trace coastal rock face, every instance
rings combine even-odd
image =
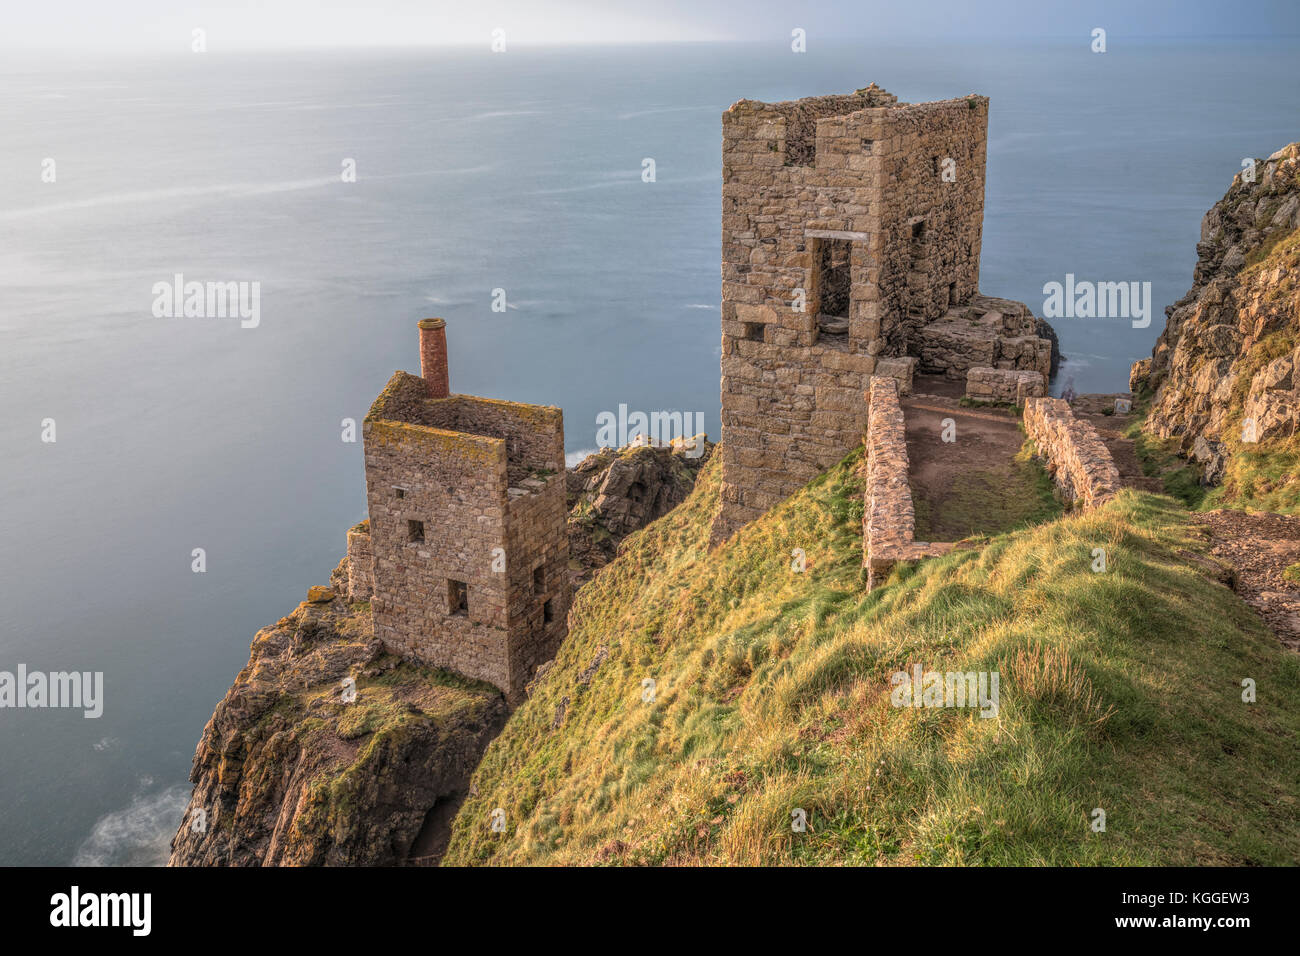
[[[343,865],[436,864],[448,839],[450,823],[467,791],[471,773],[509,715],[506,701],[496,688],[388,655],[375,637],[369,602],[373,581],[345,557],[326,586],[314,586],[295,611],[253,638],[249,660],[204,728],[191,771],[194,793],[172,845],[171,866]],[[700,455],[679,441],[671,447],[632,446],[595,453],[565,475],[570,512],[568,531],[584,577],[610,561],[625,537],[666,513],[687,497],[714,447],[699,435]],[[348,532],[348,556],[369,567],[367,523]]]
[[[586,581],[595,570],[612,560],[624,538],[662,516],[683,501],[690,493],[700,470],[712,454],[714,446],[701,435],[693,440],[704,444],[699,452],[687,442],[677,442],[670,446],[630,445],[621,449],[605,449],[591,455],[567,472],[568,524],[571,556],[577,561],[575,586]]]
[[[436,862],[448,834],[448,826],[483,750],[504,724],[508,709],[497,689],[386,655],[374,636],[368,603],[345,604],[348,571],[344,560],[328,588],[313,588],[311,598],[282,620],[255,635],[249,661],[207,723],[197,749],[190,777],[195,787],[186,815],[172,843],[171,866],[342,865],[389,865]]]
[[[1134,364],[1130,379],[1134,391],[1155,391],[1144,427],[1160,438],[1177,438],[1181,452],[1204,466],[1203,480],[1212,485],[1222,476],[1230,439],[1251,442],[1294,436],[1300,401],[1296,369],[1300,362],[1300,299],[1295,272],[1300,261],[1300,145],[1287,146],[1255,166],[1253,183],[1243,170],[1227,193],[1204,217],[1191,290],[1167,310],[1167,322],[1150,359]]]

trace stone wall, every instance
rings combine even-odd
[[[883,582],[898,561],[910,561],[945,553],[952,548],[951,544],[934,544],[914,541],[914,506],[908,476],[909,465],[904,416],[899,400],[898,381],[890,377],[872,376],[868,390],[869,407],[866,439],[866,469],[864,527],[864,565],[868,571],[868,588]]]
[[[398,371],[375,402],[363,426],[374,583],[372,609],[377,635],[394,653],[492,683],[503,690],[512,704],[520,701],[532,667],[553,655],[564,635],[571,591],[568,574],[562,424],[559,410],[454,395],[444,399],[429,399],[421,379]],[[496,434],[471,434],[470,427]]]
[[[541,406],[456,394],[441,398],[430,398],[424,379],[403,372],[391,380],[376,402],[377,417],[445,430],[503,439],[507,443],[508,465],[512,482],[517,482],[532,472],[554,470],[556,461],[563,465],[562,412],[554,406]]]
[[[853,123],[875,141],[872,152],[880,152],[880,213],[875,228],[880,241],[871,243],[871,257],[877,261],[879,314],[885,354],[915,354],[921,327],[977,294],[981,253],[988,113],[987,97],[970,96],[957,99],[876,110],[870,124]],[[945,162],[949,160],[950,178],[944,178]]]
[[[1027,398],[1045,396],[1046,381],[1039,371],[986,368],[969,368],[966,378],[966,398],[978,401],[1007,403],[1022,406]]]
[[[352,602],[367,601],[371,600],[374,589],[374,576],[373,553],[369,527],[368,518],[347,532],[348,600]]]
[[[721,402],[723,470],[722,505],[712,533],[716,543],[773,506],[843,455],[859,439],[865,419],[860,396],[880,350],[879,309],[868,302],[870,265],[865,230],[873,227],[880,210],[881,154],[873,155],[844,123],[845,115],[895,103],[896,97],[871,87],[854,95],[821,97],[776,104],[742,100],[723,114],[722,316]],[[846,236],[845,265],[851,279],[843,335],[823,336],[816,321],[824,292],[814,274],[814,263],[835,235]]]
[[[520,692],[538,666],[553,658],[567,633],[567,618],[572,598],[566,500],[566,478],[561,447],[559,469],[549,476],[524,479],[521,487],[508,489],[506,571],[510,617],[509,663],[511,687]]]
[[[884,357],[878,358],[874,374],[895,379],[898,383],[900,395],[904,396],[912,394],[915,371],[919,361],[914,357],[906,356],[902,357]]]
[[[1110,453],[1091,424],[1076,419],[1068,403],[1058,398],[1041,397],[1026,399],[1023,418],[1027,435],[1037,446],[1038,453],[1065,498],[1088,509],[1102,503],[1117,493],[1120,487],[1119,473]]]

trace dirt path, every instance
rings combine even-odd
[[[1127,487],[1158,494],[1165,493],[1162,479],[1144,476],[1137,454],[1134,441],[1123,436],[1131,420],[1131,414],[1118,414],[1114,412],[1116,399],[1131,399],[1130,393],[1113,393],[1107,394],[1090,393],[1077,396],[1071,407],[1077,419],[1091,423],[1108,449],[1118,470],[1122,484]],[[1108,410],[1110,414],[1103,413],[1103,409]]]
[[[1300,563],[1300,517],[1258,512],[1219,510],[1196,515],[1197,520],[1209,528],[1211,539],[1211,554],[1231,566],[1235,573],[1234,588],[1241,597],[1256,610],[1284,644],[1294,650],[1300,650],[1300,583],[1283,578],[1283,573],[1289,566]]]

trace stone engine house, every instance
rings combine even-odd
[[[572,591],[568,568],[563,427],[561,409],[449,393],[445,323],[441,318],[420,321],[421,377],[397,371],[372,405],[362,427],[369,521],[348,533],[351,599],[370,597],[376,636],[395,654],[492,683],[502,690],[512,706],[523,700],[525,685],[538,665],[553,658],[566,633]]]
[[[904,393],[910,389],[913,370],[963,379],[974,366],[1050,373],[1052,342],[1037,335],[1037,320],[1024,304],[982,296],[978,291],[989,99],[979,96],[907,105],[874,85],[853,93],[770,104],[742,99],[723,113],[721,440],[723,467],[722,504],[711,531],[714,545],[797,490],[860,442],[867,419],[866,391],[872,374],[897,378]]]

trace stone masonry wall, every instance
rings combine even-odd
[[[448,668],[507,690],[509,683],[507,590],[503,574],[492,571],[493,548],[504,547],[507,494],[505,441],[385,421],[366,422],[364,426],[366,481],[375,571],[375,590],[371,605],[377,638],[402,657]],[[453,615],[450,605],[450,581],[464,582],[467,589],[467,610]],[[423,522],[423,541],[411,541],[410,521]]]
[[[977,97],[907,107],[874,85],[854,94],[768,104],[743,99],[723,114],[722,361],[722,505],[713,527],[712,542],[718,543],[780,501],[844,455],[860,439],[867,415],[861,399],[879,356],[904,356],[909,344],[909,323],[921,324],[977,291],[988,100]],[[957,162],[955,182],[942,182],[940,162],[949,156]],[[823,308],[842,318],[819,323]],[[843,261],[833,277],[823,264]]]
[[[908,478],[909,462],[906,445],[905,419],[899,400],[899,388],[896,378],[874,376],[870,379],[868,425],[865,441],[867,455],[864,520],[864,564],[868,571],[868,587],[874,587],[885,579],[896,563],[947,553],[952,544],[933,544],[914,541],[914,506]]]
[[[560,409],[552,406],[540,406],[462,395],[454,395],[443,401],[426,402],[425,425],[502,439],[506,441],[512,483],[516,483],[532,472],[555,470],[557,461],[562,471],[564,459]]]
[[[567,633],[567,618],[572,599],[565,485],[566,478],[561,458],[559,471],[544,479],[532,478],[524,480],[524,489],[511,488],[507,529],[507,577],[511,635],[509,655],[511,685],[522,689],[538,666],[553,658]],[[540,590],[534,573],[541,568]]]
[[[1027,398],[1042,397],[1045,393],[1046,385],[1043,375],[1038,371],[985,368],[972,368],[967,371],[966,398],[988,402],[1002,402],[1022,406]]]
[[[404,373],[391,381],[378,400],[384,418],[441,429],[503,439],[507,442],[508,464],[512,481],[521,480],[531,472],[555,469],[557,460],[563,466],[562,412],[554,406],[540,406],[457,394],[440,399],[429,399],[427,387],[420,377]]]
[[[1040,397],[1025,400],[1024,423],[1028,437],[1033,440],[1050,473],[1066,498],[1088,508],[1101,504],[1118,492],[1120,485],[1118,470],[1108,450],[1091,424],[1077,420],[1066,402],[1058,398]]]
[[[369,529],[368,519],[347,532],[348,582],[348,597],[349,602],[370,601],[374,590],[374,573],[372,544]]]
[[[879,144],[882,187],[880,195],[879,242],[872,242],[871,255],[878,260],[878,297],[886,354],[916,354],[920,327],[977,294],[981,252],[988,114],[988,98],[973,96],[955,100],[905,105],[877,111],[867,134]],[[944,161],[951,158],[951,182],[943,179]]]
[[[564,635],[572,590],[567,573],[568,545],[565,526],[563,437],[560,410],[458,396],[430,400],[419,377],[397,372],[371,408],[363,428],[374,581],[372,608],[377,636],[396,654],[496,684],[513,704],[520,702],[532,667],[553,655]],[[498,433],[478,434],[424,424],[436,421]],[[466,608],[454,608],[455,581],[465,586]],[[551,601],[551,621],[543,621],[545,602]],[[537,567],[542,567],[539,589],[533,575]]]

